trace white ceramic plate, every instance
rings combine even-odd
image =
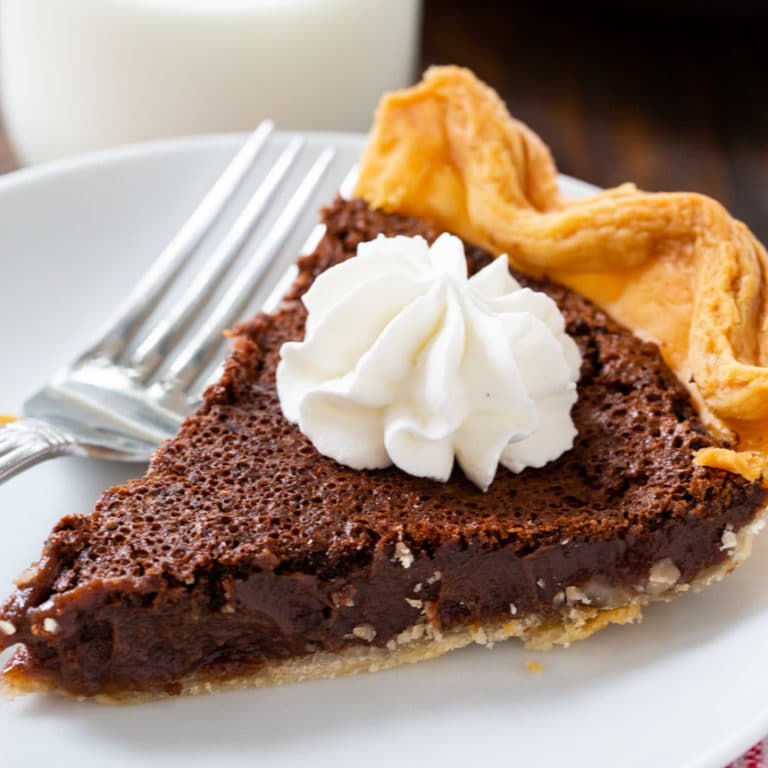
[[[105,707],[36,696],[0,704],[0,759],[4,765],[162,766],[190,768],[242,766],[401,765],[470,765],[669,766],[722,766],[768,732],[768,662],[763,654],[768,631],[768,537],[763,538],[750,561],[722,585],[648,610],[643,625],[609,628],[586,642],[545,654],[528,653],[515,640],[489,651],[478,647],[459,651],[435,661],[379,674],[130,707]],[[0,411],[12,411],[61,364],[82,347],[203,194],[242,138],[228,136],[189,139],[118,150],[11,175],[0,182]],[[50,528],[61,515],[88,511],[100,489],[141,473],[143,467],[61,459],[34,468],[0,487],[0,600],[11,590],[11,580],[36,557]],[[341,162],[351,163],[360,149],[362,137],[334,136]],[[536,676],[525,668],[528,660],[543,662],[544,670]],[[322,189],[317,202],[331,199],[332,189]],[[585,188],[565,180],[572,195]]]

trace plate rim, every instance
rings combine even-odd
[[[245,141],[249,132],[220,132],[186,135],[125,144],[78,154],[20,168],[0,175],[0,193],[5,193],[13,187],[35,183],[48,177],[81,172],[107,164],[118,164],[176,152],[201,150],[214,145],[225,146]],[[361,132],[321,131],[291,131],[275,130],[271,137],[286,140],[299,135],[318,142],[357,146],[362,150],[369,135]],[[561,191],[571,189],[575,197],[598,193],[601,188],[585,180],[563,173],[558,173],[558,181]]]

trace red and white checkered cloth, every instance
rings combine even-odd
[[[768,737],[754,746],[735,761],[728,765],[727,768],[768,768],[768,762],[765,760],[768,755]]]

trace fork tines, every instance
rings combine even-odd
[[[187,393],[223,347],[223,330],[234,322],[245,309],[254,291],[284,247],[332,161],[335,151],[329,148],[321,150],[313,160],[308,172],[290,188],[286,182],[306,142],[298,136],[289,140],[225,235],[190,279],[184,268],[226,208],[269,142],[274,126],[266,120],[253,133],[231,161],[219,179],[137,285],[107,331],[78,361],[78,365],[120,366],[135,384],[150,393],[158,388],[164,392]],[[233,266],[279,192],[290,196],[271,226],[268,221],[244,264],[233,277]],[[157,311],[164,299],[175,292],[179,295],[161,313]],[[204,322],[185,340],[194,320],[202,317]],[[228,283],[218,301],[212,300],[217,288]]]

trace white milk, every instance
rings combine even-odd
[[[282,129],[366,130],[381,91],[405,86],[413,80],[420,11],[420,0],[2,0],[0,23],[0,80],[5,125],[22,160],[31,164],[69,154],[148,139],[202,132],[250,130],[264,117],[272,117]]]

